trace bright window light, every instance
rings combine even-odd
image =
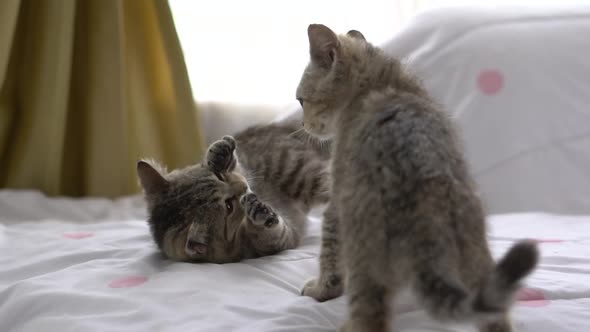
[[[309,0],[287,1],[256,0],[238,1],[221,0],[211,1],[170,0],[177,30],[183,48],[195,99],[200,102],[215,101],[226,101],[244,103],[284,104],[294,100],[295,90],[301,74],[308,60],[307,26],[311,23],[323,23],[339,33],[352,29],[360,30],[371,42],[380,43],[391,37],[402,23],[402,14],[414,9],[403,1],[379,0],[368,0],[361,3],[357,0]]]
[[[182,45],[195,99],[199,102],[224,102],[258,104],[279,104],[284,105],[293,101],[297,84],[308,59],[307,26],[311,23],[323,23],[339,33],[354,29],[361,31],[369,41],[379,44],[388,40],[419,10],[440,5],[474,3],[488,5],[505,1],[461,0],[301,0],[294,1],[278,0],[223,0],[207,1],[185,0],[169,0],[180,40]],[[536,3],[550,1],[535,0]]]

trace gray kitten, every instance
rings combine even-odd
[[[301,121],[281,123],[252,127],[232,137],[227,136],[211,145],[203,163],[168,173],[154,162],[140,161],[137,166],[138,175],[145,194],[150,216],[148,220],[154,241],[167,257],[180,261],[225,263],[272,254],[297,246],[305,231],[307,214],[313,206],[327,202],[329,189],[327,172],[329,156],[327,151],[309,143],[305,136],[297,135]]]
[[[535,243],[525,241],[515,244],[496,265],[487,244],[484,212],[460,149],[458,139],[450,121],[415,79],[404,70],[399,61],[388,57],[379,49],[368,43],[360,32],[354,30],[339,36],[323,25],[310,25],[308,29],[311,60],[303,75],[296,95],[304,109],[304,128],[314,136],[333,139],[332,184],[332,198],[325,215],[320,262],[320,276],[305,285],[301,293],[322,301],[338,296],[343,292],[343,277],[345,271],[350,317],[340,331],[385,331],[391,329],[390,301],[404,286],[410,286],[434,318],[442,320],[474,320],[482,332],[511,332],[507,313],[522,278],[529,274],[537,264],[538,254]]]

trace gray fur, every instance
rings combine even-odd
[[[235,138],[227,136],[211,145],[203,163],[170,172],[153,161],[140,161],[137,168],[140,182],[144,190],[150,216],[149,222],[153,239],[163,253],[169,258],[180,261],[226,263],[270,254],[296,247],[305,231],[307,213],[313,206],[327,202],[329,191],[328,165],[329,151],[314,143],[300,130],[300,121],[279,123],[252,127],[235,135]]]
[[[297,90],[297,97],[303,104],[305,130],[321,139],[333,139],[332,184],[332,199],[326,212],[320,263],[320,277],[305,284],[302,293],[323,301],[339,296],[346,287],[349,298],[349,318],[340,331],[389,331],[392,322],[390,301],[403,287],[410,286],[422,301],[430,315],[441,320],[476,320],[482,332],[511,332],[507,315],[512,299],[522,278],[533,270],[537,261],[537,248],[532,242],[517,243],[498,264],[494,263],[487,245],[484,212],[462,154],[456,132],[450,120],[430,98],[417,80],[404,70],[400,62],[387,56],[366,41],[360,33],[355,31],[339,36],[323,25],[309,25],[310,60]],[[345,287],[339,281],[345,277]]]

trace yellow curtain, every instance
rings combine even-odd
[[[201,158],[204,147],[184,61],[168,4],[166,0],[0,0],[0,186],[6,188],[22,188],[39,189],[50,195],[113,197],[138,192],[135,164],[141,157],[153,157],[174,168],[193,163]]]

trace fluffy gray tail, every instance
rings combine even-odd
[[[520,281],[536,267],[539,256],[536,243],[529,241],[523,241],[514,245],[496,265],[493,271],[478,290],[468,291],[464,285],[450,276],[444,276],[427,268],[418,273],[415,287],[418,294],[422,298],[428,312],[436,318],[443,320],[459,320],[480,319],[505,313],[512,303],[515,293],[520,287]]]

